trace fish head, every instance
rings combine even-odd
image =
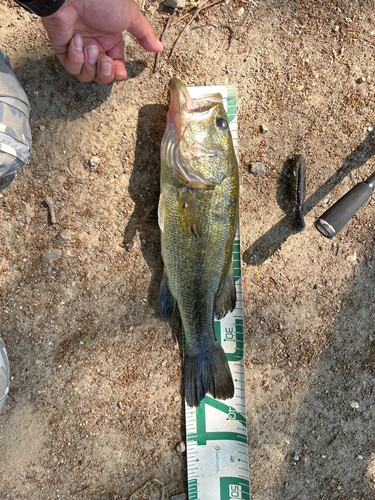
[[[228,119],[224,107],[221,94],[217,93],[194,98],[190,96],[184,84],[176,78],[172,78],[169,84],[171,96],[171,103],[167,118],[167,128],[163,139],[162,148],[168,164],[182,180],[192,188],[208,188],[220,185],[224,178],[228,176],[232,167],[232,161],[234,153]]]

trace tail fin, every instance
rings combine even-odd
[[[209,350],[197,351],[186,351],[184,361],[185,395],[188,406],[198,406],[208,392],[215,398],[220,399],[228,399],[234,397],[234,386],[232,376],[224,350],[218,342],[215,342]]]

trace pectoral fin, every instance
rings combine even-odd
[[[191,191],[185,191],[178,194],[178,204],[180,216],[181,225],[183,229],[187,234],[200,238],[202,237],[202,230],[200,218],[196,201],[194,195]]]
[[[167,274],[165,268],[164,268],[162,281],[161,281],[159,293],[159,308],[162,318],[168,321],[172,319],[176,305],[176,301],[171,292],[169,287]]]
[[[233,262],[232,262],[229,269],[226,281],[223,284],[216,298],[215,305],[215,317],[219,320],[223,318],[228,312],[232,312],[236,305],[236,295],[235,280],[233,266]]]

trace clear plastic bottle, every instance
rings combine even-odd
[[[6,398],[8,394],[9,390],[10,372],[8,359],[5,345],[2,339],[0,337],[0,411],[3,406]]]

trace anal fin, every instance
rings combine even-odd
[[[233,262],[231,262],[226,281],[223,284],[216,297],[215,304],[215,318],[218,320],[222,319],[227,313],[231,312],[235,309],[236,303],[236,295],[235,280],[233,266]]]

